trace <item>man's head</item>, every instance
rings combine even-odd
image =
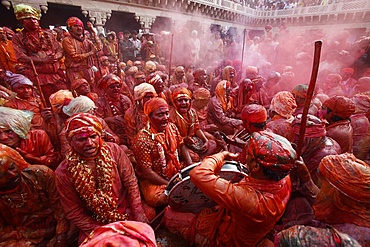
[[[164,83],[162,79],[159,75],[155,73],[151,73],[151,74],[147,76],[146,81],[148,83],[152,85],[155,89],[158,95],[159,94],[164,91]]]
[[[110,66],[110,62],[107,56],[102,56],[98,59],[100,59],[100,62],[102,66],[109,67]]]
[[[182,80],[182,79],[185,75],[185,70],[183,66],[180,66],[176,67],[175,71],[175,75],[177,80]]]
[[[249,143],[248,150],[247,163],[249,167],[252,177],[257,177],[271,180],[278,181],[282,179],[287,176],[292,168],[296,158],[296,153],[288,140],[281,136],[270,132],[262,131],[252,133]]]
[[[135,85],[140,85],[142,83],[146,82],[146,77],[144,73],[145,72],[139,71],[134,75],[135,83]]]
[[[71,18],[67,19],[67,27],[69,32],[76,36],[82,36],[84,33],[84,27],[83,23],[79,18],[75,17],[69,17]]]
[[[287,119],[291,118],[294,112],[297,107],[296,102],[294,97],[290,92],[286,91],[281,91],[274,95],[273,99],[271,100],[270,109],[269,107],[270,112],[275,113]]]
[[[169,108],[167,103],[164,99],[160,98],[153,98],[145,103],[144,108],[144,114],[148,117],[152,127],[157,131],[160,132],[164,132],[167,127],[168,127],[169,121]]]
[[[179,113],[182,114],[186,114],[190,109],[191,105],[192,93],[187,89],[182,87],[174,90],[172,94],[172,99],[174,106]]]
[[[20,170],[19,169],[17,165],[12,159],[9,155],[0,155],[0,192],[4,192],[15,189],[21,182]]]
[[[32,116],[33,118],[33,112],[20,110],[6,107],[0,107],[0,143],[8,146],[14,148],[18,147],[22,139],[26,139],[31,126]]]
[[[222,74],[222,78],[223,80],[227,80],[231,82],[233,82],[233,81],[235,77],[236,73],[235,69],[231,66],[227,66],[223,69]]]
[[[204,84],[206,83],[207,75],[206,70],[202,68],[200,68],[196,69],[193,73],[194,81],[200,84]]]
[[[292,93],[295,98],[296,102],[298,106],[303,106],[305,102],[305,100],[307,96],[308,86],[305,84],[297,84],[292,91]]]
[[[49,99],[53,112],[57,113],[57,114],[61,113],[63,106],[68,105],[71,101],[73,98],[72,92],[71,92],[68,90],[60,90],[55,93],[51,95],[50,95]]]
[[[330,98],[323,103],[323,117],[330,123],[345,119],[349,119],[351,115],[355,114],[355,106],[354,102],[350,99],[343,96],[335,96]]]
[[[257,131],[261,131],[265,129],[266,125],[267,116],[267,112],[265,108],[261,105],[255,104],[249,104],[251,105],[247,105],[242,109],[241,116],[241,120],[243,121],[243,125],[247,132],[251,134],[252,133]]]
[[[102,142],[101,138],[103,129],[102,124],[98,118],[88,113],[79,113],[70,117],[66,122],[66,132],[69,143],[75,153],[84,158],[92,158],[96,157],[100,150]]]
[[[23,25],[26,30],[30,30],[30,31],[39,29],[39,23],[41,16],[41,12],[31,6],[23,4],[19,4],[13,7],[14,11],[14,12],[18,21]]]
[[[148,75],[156,71],[156,64],[152,61],[147,61],[145,64],[145,73]]]
[[[71,86],[72,90],[77,91],[75,92],[79,95],[86,95],[91,92],[90,87],[90,86],[87,80],[82,78],[80,78],[73,81],[72,80]]]
[[[27,100],[33,97],[33,83],[25,76],[20,74],[16,74],[9,72],[7,72],[6,81],[11,87],[14,92],[17,93],[17,96],[22,99]]]
[[[154,88],[151,84],[146,83],[142,83],[140,84],[134,88],[134,99],[135,101],[140,102],[141,106],[145,106],[143,105],[149,100],[155,97],[157,97],[157,94]]]
[[[122,87],[122,82],[120,78],[116,75],[111,73],[112,74],[108,74],[103,77],[100,82],[100,87],[104,90],[105,90],[106,95],[110,96],[111,97],[119,97]]]

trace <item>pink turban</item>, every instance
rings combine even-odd
[[[241,115],[241,119],[244,119],[252,123],[261,123],[266,122],[267,118],[267,112],[265,108],[261,105],[255,104],[249,104],[251,105],[246,105],[242,110]]]
[[[67,19],[67,23],[66,21],[68,27],[71,27],[77,25],[83,27],[84,27],[83,23],[79,18],[75,17],[69,17],[71,18]]]

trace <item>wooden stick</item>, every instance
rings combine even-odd
[[[320,58],[321,53],[322,41],[316,41],[315,43],[314,52],[314,56],[313,65],[310,82],[309,85],[307,92],[307,96],[305,100],[305,103],[301,119],[299,138],[296,153],[297,151],[297,160],[300,157],[304,139],[306,128],[307,118],[308,112],[311,102],[313,95],[317,77],[319,68]]]
[[[168,73],[169,82],[170,84],[171,73],[172,61],[173,45],[174,34],[172,32],[171,34],[171,39],[170,50],[169,65],[168,64],[169,75]]]
[[[243,38],[242,51],[241,66],[241,71],[243,71],[244,55],[245,47],[246,33],[246,29],[244,29]]]
[[[35,75],[36,81],[36,86],[39,92],[40,99],[42,104],[42,108],[46,107],[47,105],[45,98],[45,97],[41,88],[40,82],[39,79],[38,74],[33,61],[31,57],[30,64],[31,62],[31,66]]]

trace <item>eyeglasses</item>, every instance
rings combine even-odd
[[[122,85],[120,84],[113,84],[111,85],[107,88],[113,89],[117,88],[121,88]]]

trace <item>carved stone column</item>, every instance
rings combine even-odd
[[[141,15],[136,14],[135,16],[135,20],[138,21],[141,27],[144,31],[144,33],[148,33],[150,30],[150,29],[156,18],[155,16]]]
[[[83,9],[84,13],[88,12],[87,14],[90,22],[92,22],[95,26],[97,30],[98,33],[103,33],[104,31],[104,27],[107,20],[111,17],[111,13],[110,12],[91,10],[84,10]]]

